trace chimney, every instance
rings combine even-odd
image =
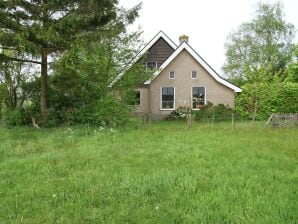
[[[183,42],[187,42],[187,44],[189,40],[189,36],[185,35],[181,35],[180,37],[179,35],[179,40],[180,44]]]

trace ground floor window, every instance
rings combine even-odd
[[[202,108],[205,104],[205,95],[206,95],[205,91],[205,87],[192,87],[192,108],[194,109],[198,109]]]
[[[162,87],[161,94],[161,109],[174,109],[174,101],[175,95],[174,91],[175,93],[174,87]]]
[[[136,90],[135,92],[134,90],[134,105],[140,106],[141,104],[141,99],[140,95],[141,97],[140,90]]]
[[[134,91],[130,93],[129,92],[128,99],[128,105],[136,106],[140,106],[141,104],[141,97],[140,90],[136,90]]]

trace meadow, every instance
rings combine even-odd
[[[43,129],[39,130],[27,127],[10,128],[0,128],[0,223],[211,223],[298,223],[298,198],[297,194],[298,178],[298,128],[264,129],[263,124],[240,123],[233,128],[226,123],[216,124],[213,128],[208,124],[195,123],[189,130],[184,122],[173,121],[169,122],[164,121],[145,125],[135,123],[124,129],[115,129],[80,126]]]

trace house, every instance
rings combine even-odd
[[[190,107],[194,110],[200,109],[208,102],[215,104],[222,104],[234,107],[236,93],[241,92],[241,89],[219,76],[217,72],[192,48],[188,42],[188,37],[184,35],[179,38],[180,44],[177,46],[164,32],[160,31],[140,52],[133,60],[132,64],[137,62],[142,56],[146,54],[146,58],[145,62],[148,69],[154,69],[152,77],[137,88],[136,94],[139,99],[136,113],[151,114],[153,119],[162,119],[169,115],[171,112],[179,107]],[[111,85],[112,85],[124,75],[125,71],[118,75]]]

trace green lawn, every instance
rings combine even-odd
[[[297,171],[298,151],[298,129],[264,129],[261,125],[239,124],[233,129],[227,124],[216,124],[213,129],[207,124],[195,124],[191,130],[185,128],[185,122],[162,122],[144,126],[136,124],[127,129],[115,130],[104,130],[79,127],[38,130],[30,128],[0,129],[0,223],[210,223],[298,223],[298,175]]]

